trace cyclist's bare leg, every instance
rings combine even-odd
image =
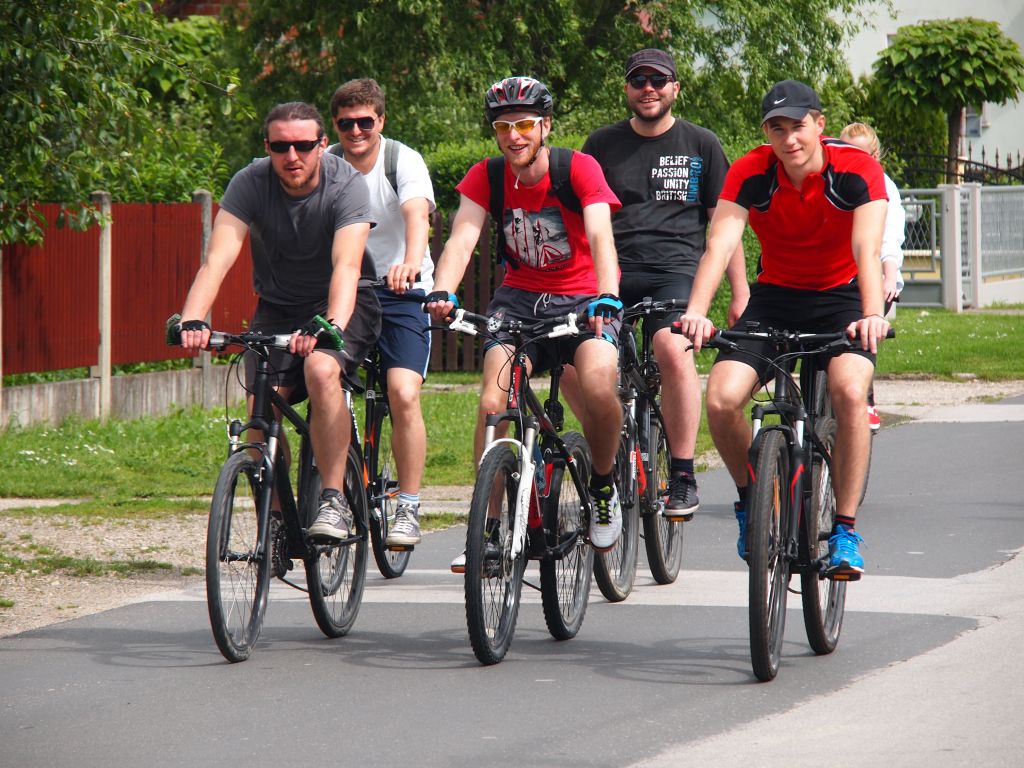
[[[502,346],[492,346],[484,355],[480,400],[474,442],[474,460],[478,465],[482,454],[487,415],[504,411],[507,403],[507,393],[510,377],[509,356],[512,352],[511,348]],[[496,436],[503,436],[507,431],[507,423],[498,426]]]
[[[701,388],[692,351],[687,351],[688,342],[683,336],[671,333],[671,328],[661,328],[655,334],[653,340],[654,351],[661,373],[662,392],[661,407],[673,457],[679,459],[693,459],[694,455],[701,411]]]
[[[838,516],[855,517],[863,489],[870,449],[870,428],[863,414],[863,404],[866,400],[874,369],[869,360],[857,354],[844,354],[830,360],[828,367],[829,391],[837,426],[835,456],[832,466],[832,477],[836,500],[836,512]]]
[[[392,449],[395,456],[400,490],[405,493],[419,494],[425,465],[426,443],[426,431],[421,407],[420,394],[423,379],[418,372],[405,368],[391,367],[387,374],[388,397],[393,425],[392,434]]]
[[[315,351],[305,360],[304,371],[306,385],[315,415],[311,422],[310,433],[314,452],[324,488],[342,489],[351,431],[350,414],[345,401],[340,379],[341,371],[339,362],[330,355]]]
[[[748,451],[752,436],[751,425],[743,411],[757,383],[757,372],[745,363],[727,360],[715,364],[710,373],[707,388],[706,405],[709,428],[715,444],[736,486],[743,489],[747,484],[746,470],[748,459]]]
[[[590,338],[582,342],[575,352],[574,363],[577,373],[577,381],[585,408],[585,414],[581,416],[584,434],[591,449],[594,473],[599,474],[608,474],[612,472],[619,440],[608,440],[607,435],[620,435],[623,421],[622,407],[617,394],[617,348],[603,339]]]

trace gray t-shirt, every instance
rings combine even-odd
[[[325,153],[321,158],[320,183],[314,191],[303,197],[293,197],[284,191],[271,165],[270,158],[256,159],[232,178],[220,202],[220,206],[249,225],[253,266],[254,289],[261,298],[275,304],[291,304],[326,300],[332,271],[331,253],[335,232],[348,224],[374,222],[370,212],[368,187],[361,174],[341,158]],[[371,278],[376,276],[372,261],[364,252],[361,274]]]

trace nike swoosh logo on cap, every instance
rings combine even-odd
[[[780,104],[785,101],[789,97],[784,97],[781,99],[773,101],[773,105],[777,105]]]

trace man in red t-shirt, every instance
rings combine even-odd
[[[595,505],[589,533],[592,546],[601,552],[613,547],[621,532],[621,508],[612,475],[622,424],[622,410],[616,384],[618,318],[623,307],[618,297],[619,275],[610,215],[621,206],[596,161],[588,155],[572,152],[568,180],[582,210],[578,212],[563,204],[564,196],[553,192],[550,174],[551,151],[544,143],[550,131],[553,100],[546,86],[531,77],[509,77],[492,85],[485,97],[485,109],[504,159],[502,220],[497,222],[504,239],[505,276],[486,312],[530,322],[571,312],[588,313],[594,335],[576,336],[570,344],[532,344],[528,353],[535,371],[562,364],[575,365],[584,406],[580,419],[592,453],[591,494]],[[457,187],[462,199],[434,276],[435,291],[427,296],[428,307],[436,321],[446,317],[457,304],[454,296],[485,225],[491,201],[487,159],[473,166]],[[492,340],[485,346],[482,386],[474,448],[477,461],[482,453],[486,414],[504,411],[509,380],[509,346]],[[451,564],[454,572],[465,570],[462,555]]]
[[[763,129],[769,142],[734,162],[727,175],[681,329],[698,350],[715,330],[705,314],[729,259],[748,221],[761,243],[759,273],[746,308],[735,326],[742,330],[750,320],[765,326],[820,333],[844,330],[860,342],[860,348],[833,356],[828,363],[829,390],[838,425],[832,472],[837,507],[836,525],[830,538],[829,575],[850,579],[864,572],[854,522],[868,466],[870,432],[863,413],[878,343],[890,330],[884,316],[879,254],[887,207],[883,173],[877,161],[856,148],[823,136],[825,121],[817,94],[805,84],[787,79],[775,85],[762,101]],[[709,429],[740,494],[735,507],[740,533],[737,551],[745,558],[747,455],[752,430],[743,410],[755,388],[768,377],[769,364],[750,353],[762,352],[753,343],[739,350],[719,353],[706,386]]]

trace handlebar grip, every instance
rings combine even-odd
[[[165,341],[168,346],[175,346],[180,344],[181,338],[181,327],[180,329],[181,315],[178,313],[174,313],[167,319],[165,329]]]

